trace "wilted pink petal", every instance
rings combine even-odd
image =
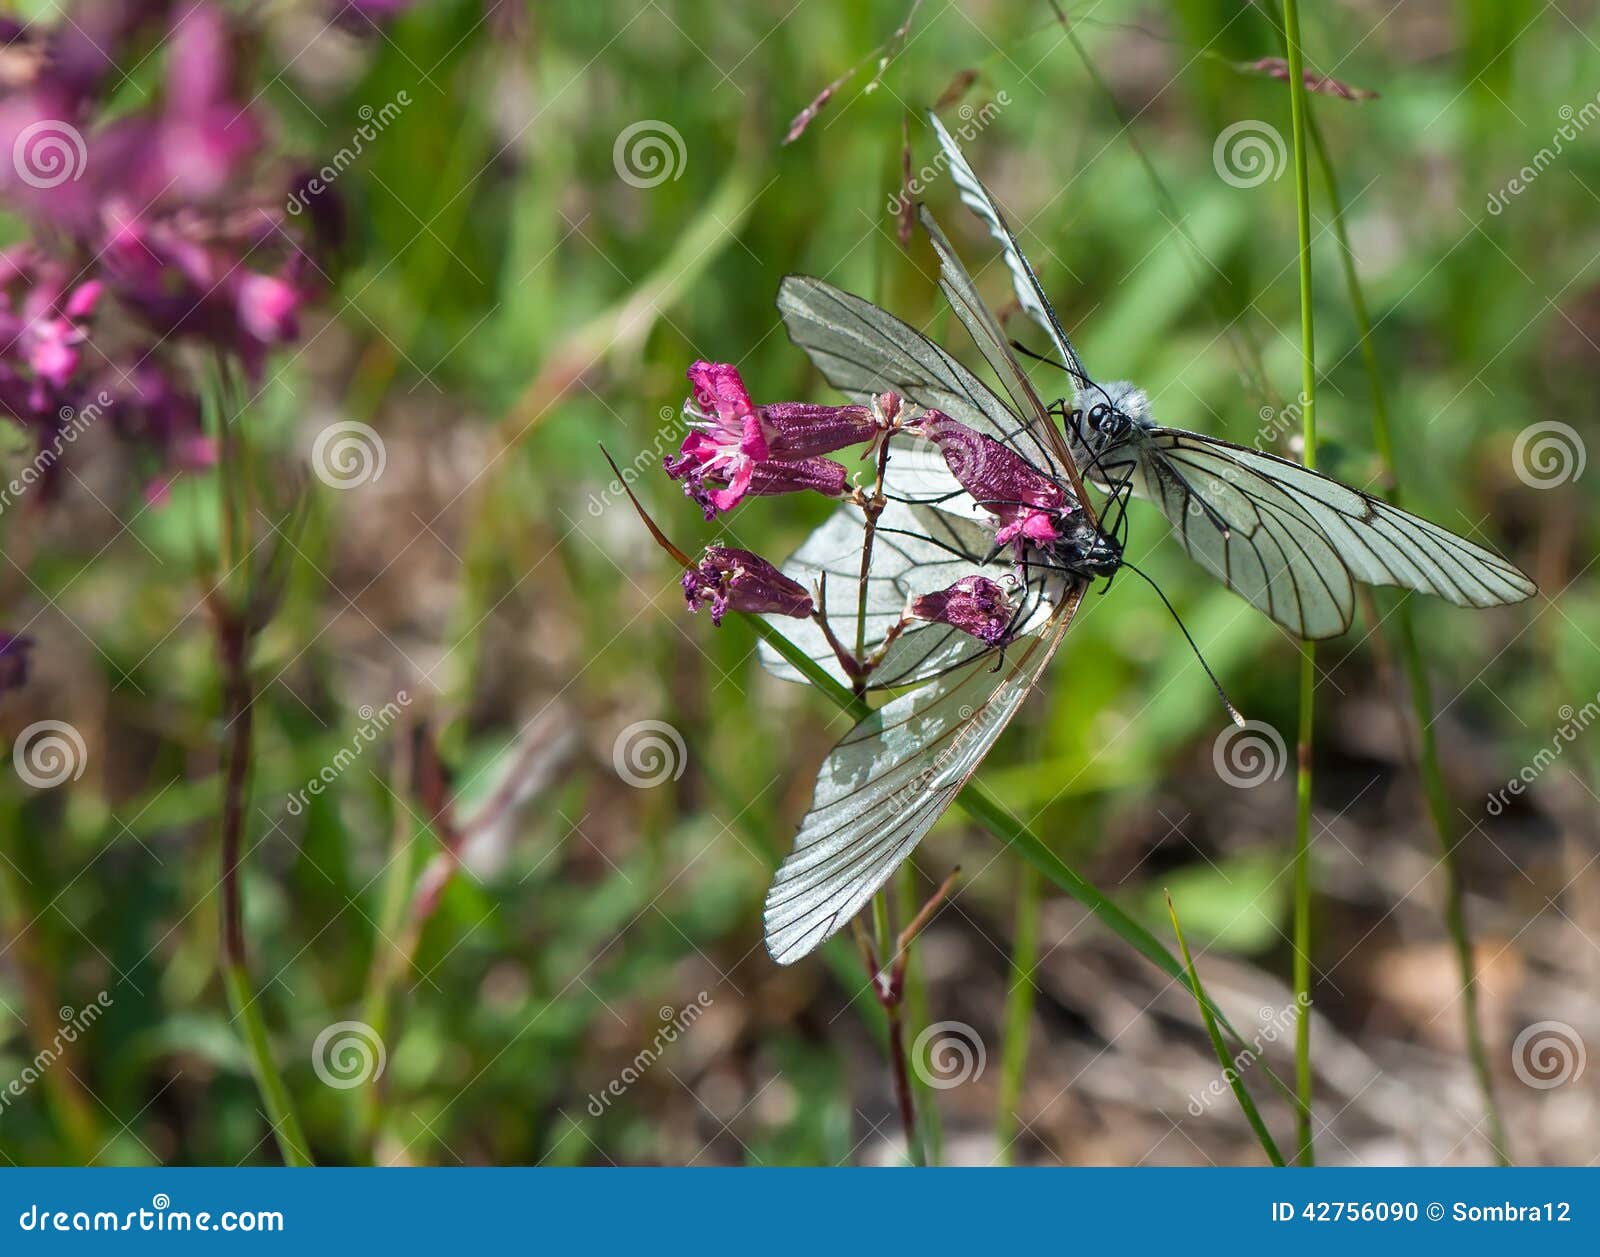
[[[814,457],[794,460],[768,460],[754,464],[747,490],[750,496],[772,496],[805,491],[810,491],[833,497],[844,493],[848,475],[844,466],[829,459]]]
[[[748,551],[715,545],[708,548],[699,564],[684,573],[681,584],[689,610],[696,611],[703,605],[710,604],[713,625],[719,625],[729,610],[758,614],[777,614],[801,618],[812,614],[812,598],[802,586],[779,571],[768,561]]]
[[[910,606],[910,615],[917,619],[946,624],[972,636],[990,646],[998,646],[1005,640],[1013,618],[1013,607],[1003,588],[996,582],[980,575],[971,575],[960,580],[946,589],[914,598]]]
[[[831,406],[795,402],[774,403],[759,408],[771,459],[787,460],[813,457],[873,441],[882,430],[872,409],[862,405]]]
[[[936,443],[952,475],[982,508],[995,515],[1001,525],[995,537],[998,545],[1025,538],[1043,546],[1062,536],[1057,523],[1071,509],[1065,490],[1005,446],[938,411],[930,411],[916,423],[916,430]]]

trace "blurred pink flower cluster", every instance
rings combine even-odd
[[[268,351],[295,339],[300,311],[323,285],[312,255],[322,214],[291,225],[283,209],[291,178],[268,163],[270,121],[253,88],[238,74],[240,36],[221,4],[194,1],[80,0],[51,25],[0,21],[0,198],[29,223],[29,241],[0,253],[0,408],[46,449],[87,406],[156,451],[167,474],[211,462],[196,394],[182,363],[189,345],[227,354],[258,379]]]

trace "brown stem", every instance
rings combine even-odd
[[[226,732],[224,792],[220,844],[221,942],[225,964],[243,967],[246,960],[241,908],[240,873],[251,748],[253,694],[248,668],[248,630],[242,619],[218,597],[211,602],[222,673],[224,727]]]
[[[889,453],[890,440],[886,435],[879,446],[875,485],[872,493],[862,501],[865,524],[858,587],[858,606],[856,625],[855,657],[859,660],[865,655],[865,624],[869,575],[877,522],[887,503],[883,490]],[[854,687],[858,695],[865,692],[865,674],[854,678]]]

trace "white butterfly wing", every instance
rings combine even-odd
[[[858,402],[890,390],[925,408],[937,409],[969,427],[1010,445],[1036,465],[1047,466],[1051,452],[1025,428],[1015,411],[955,358],[914,328],[874,304],[814,277],[790,274],[780,284],[777,304],[791,340],[803,350],[832,385]]]
[[[929,111],[927,117],[948,163],[952,179],[964,204],[983,221],[1001,248],[1003,259],[1012,277],[1013,286],[1020,308],[1048,337],[1054,349],[1080,384],[1088,379],[1075,350],[1061,325],[1032,268],[994,199],[968,162],[958,144],[936,115]]]
[[[1532,581],[1502,557],[1445,529],[1291,461],[1196,433],[1155,427],[1136,437],[1135,490],[1154,501],[1168,518],[1185,549],[1212,574],[1293,633],[1309,640],[1336,636],[1349,628],[1354,616],[1354,581],[1413,589],[1464,606],[1481,608],[1518,602],[1537,591]]]
[[[764,917],[767,948],[776,962],[789,965],[812,951],[849,921],[907,857],[959,793],[1020,706],[1059,645],[1081,593],[1081,586],[1070,595],[1045,630],[1010,645],[1001,670],[987,656],[886,704],[859,722],[828,756],[820,771],[810,809],[803,820],[792,852],[779,869],[767,897]]]

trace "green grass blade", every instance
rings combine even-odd
[[[1195,999],[1224,1076],[1233,1091],[1241,1110],[1273,1166],[1284,1167],[1285,1162],[1231,1058],[1212,1011],[1212,1005],[1205,992],[1183,935],[1170,894],[1167,894],[1167,907]]]
[[[1395,606],[1394,629],[1408,681],[1418,739],[1418,769],[1433,826],[1440,845],[1445,895],[1444,917],[1458,966],[1463,1023],[1469,1059],[1485,1110],[1487,1138],[1497,1162],[1510,1165],[1509,1148],[1495,1096],[1478,1006],[1471,938],[1466,919],[1464,885],[1460,867],[1455,822],[1438,755],[1431,692],[1418,643],[1409,593],[1401,593]],[[1400,506],[1401,493],[1391,434],[1386,392],[1373,334],[1373,326],[1349,237],[1336,170],[1314,113],[1307,112],[1308,131],[1324,183],[1347,291],[1357,326],[1363,363],[1369,380],[1374,444],[1383,466],[1386,499]]]
[[[1032,975],[1036,966],[1042,883],[1037,868],[1030,863],[1019,868],[1014,937],[1010,966],[1010,988],[1007,999],[1001,1059],[1001,1075],[996,1122],[997,1164],[1012,1164],[1011,1148],[1016,1136],[1019,1104],[1026,1070],[1036,987]]]
[[[1315,648],[1307,642],[1302,646],[1297,774],[1297,801],[1294,847],[1294,983],[1297,1000],[1296,1040],[1297,1160],[1306,1166],[1313,1163],[1311,1120],[1312,1084],[1309,1007],[1311,930],[1310,841],[1309,831],[1312,780],[1311,757],[1314,726]],[[1297,217],[1302,369],[1303,461],[1308,468],[1316,466],[1314,333],[1308,155],[1306,128],[1307,100],[1297,0],[1283,0],[1292,121]]]

